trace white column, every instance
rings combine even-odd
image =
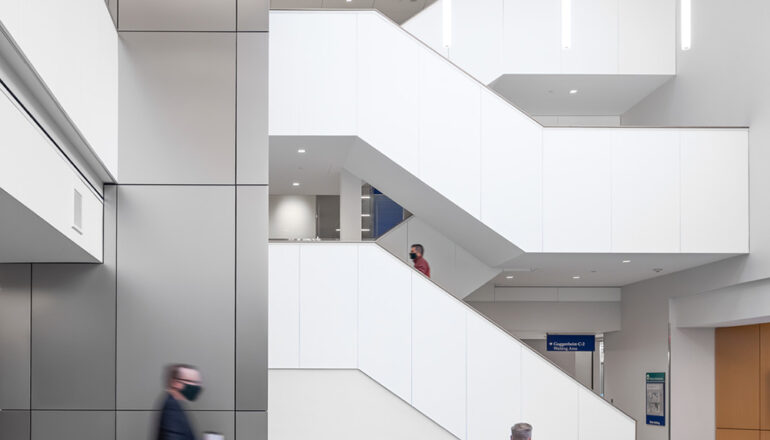
[[[343,170],[340,174],[340,240],[345,241],[361,241],[361,180],[347,171]]]

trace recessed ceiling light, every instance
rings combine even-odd
[[[581,278],[581,276],[577,275],[572,277],[572,278],[576,280]]]
[[[578,93],[578,90],[576,89],[571,89],[569,92],[569,94],[573,95]]]
[[[622,263],[626,264],[631,262],[631,260],[622,260]]]
[[[297,150],[297,153],[303,154],[306,153],[306,149],[303,149],[301,148]]]
[[[367,200],[371,198],[369,195],[365,195],[361,196],[361,199]]]
[[[364,232],[370,232],[370,229],[366,228],[362,228],[361,231]]]
[[[369,217],[372,215],[365,213],[360,215],[363,217]]]
[[[294,182],[293,181],[292,186],[296,187],[300,186],[300,183],[298,182]]]
[[[511,280],[509,279],[514,279],[514,276],[513,275],[509,275],[504,278]]]

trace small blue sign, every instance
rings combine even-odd
[[[646,422],[648,425],[665,426],[665,373],[661,372],[648,372],[646,375]]]
[[[563,335],[547,334],[547,351],[577,352],[582,351],[586,351],[591,352],[595,351],[595,335]]]

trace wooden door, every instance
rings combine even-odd
[[[716,428],[735,429],[749,429],[758,430],[760,426],[760,325],[718,328],[715,333],[716,417]]]
[[[770,324],[762,324],[760,327],[760,429],[765,430],[770,430]],[[769,435],[766,440],[770,440]]]
[[[765,438],[760,438],[760,431],[756,430],[745,430],[723,429],[717,429],[716,440],[765,440]]]

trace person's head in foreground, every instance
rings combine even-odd
[[[511,440],[530,440],[532,437],[532,426],[527,423],[516,423],[511,429]]]
[[[189,401],[195,401],[202,390],[201,381],[201,374],[195,367],[183,364],[175,364],[168,367],[167,389],[169,394],[177,400],[185,399]]]

